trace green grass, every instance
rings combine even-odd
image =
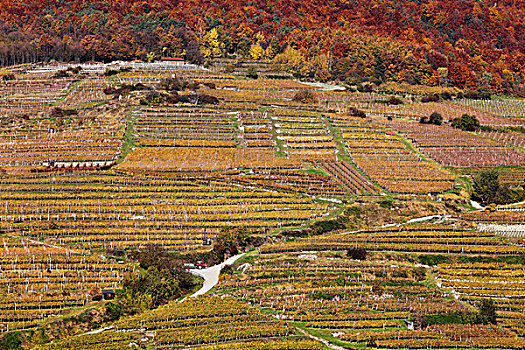
[[[66,89],[66,93],[63,96],[52,103],[51,102],[50,106],[54,106],[59,103],[63,101],[75,88],[79,86],[81,82],[85,80],[84,78],[73,83]]]
[[[125,159],[128,154],[131,150],[132,148],[136,146],[136,142],[137,140],[133,134],[133,120],[132,118],[129,114],[126,118],[127,125],[123,141],[124,141],[121,151],[118,158],[116,162],[116,164],[121,164]]]
[[[306,327],[305,323],[301,322],[294,321],[290,321],[289,323],[299,329],[301,329],[307,333],[312,335],[323,339],[335,345],[347,348],[360,348],[365,346],[360,346],[356,344],[343,341],[338,338],[331,335],[330,330],[324,330],[308,328]]]
[[[302,169],[298,170],[299,172],[310,173],[308,174],[321,175],[331,177],[331,176],[329,173],[322,169],[317,167],[313,167],[308,169]]]

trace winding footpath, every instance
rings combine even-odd
[[[197,291],[188,297],[194,297],[205,294],[218,284],[219,278],[220,273],[223,267],[227,265],[231,265],[240,258],[246,254],[242,253],[231,257],[225,261],[221,263],[202,270],[196,269],[191,269],[190,272],[194,275],[204,278],[203,286]],[[184,301],[187,297],[180,300],[180,302]]]

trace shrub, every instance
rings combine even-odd
[[[479,306],[478,317],[477,322],[483,324],[497,324],[497,318],[496,309],[494,303],[492,299],[484,299]]]
[[[473,190],[473,198],[479,200],[484,203],[494,203],[496,199],[500,186],[499,179],[499,175],[497,171],[491,169],[489,170],[483,171],[474,177]]]
[[[56,72],[53,77],[56,78],[63,78],[68,77],[70,76],[67,70],[60,70]]]
[[[394,96],[392,96],[387,102],[388,104],[393,105],[399,105],[403,103],[402,100]]]
[[[421,102],[425,103],[432,102],[438,102],[440,98],[434,95],[430,95],[432,96],[425,96],[421,98]]]
[[[452,95],[447,91],[446,91],[442,93],[441,93],[440,97],[444,100],[450,100],[452,99]]]
[[[386,198],[379,203],[380,207],[385,208],[391,208],[393,205],[393,199],[391,198]]]
[[[199,93],[193,93],[188,95],[187,94],[187,98],[190,103],[199,104],[197,105],[210,104],[218,104],[220,100],[216,97],[210,95]],[[182,95],[181,97],[181,102],[182,100]]]
[[[313,103],[317,102],[317,99],[313,92],[309,90],[303,90],[305,91],[300,91],[295,94],[293,98],[293,101],[304,103]]]
[[[445,263],[449,261],[449,257],[447,255],[431,254],[422,254],[417,257],[420,263],[426,265],[433,266],[437,265],[441,263]]]
[[[412,270],[412,275],[415,280],[419,282],[424,281],[426,278],[426,274],[427,272],[425,268],[423,267],[417,267]]]
[[[367,256],[367,250],[363,248],[352,248],[348,250],[347,251],[347,257],[351,259],[358,260],[366,260]]]
[[[50,117],[54,118],[58,118],[67,116],[76,115],[78,114],[78,111],[73,109],[62,109],[58,107],[55,107],[51,112]]]
[[[329,232],[336,230],[345,228],[345,226],[340,220],[336,219],[331,219],[333,220],[325,220],[316,222],[311,226],[313,235],[314,234],[321,234]]]
[[[350,107],[350,108],[349,112],[351,116],[359,117],[364,118],[366,118],[366,113],[364,111],[360,110],[355,107]]]
[[[249,78],[253,79],[257,79],[258,77],[258,73],[255,67],[249,67],[247,70],[246,76]]]
[[[189,82],[185,79],[180,78],[175,75],[174,76],[166,79],[160,84],[161,88],[167,91],[181,91],[185,89],[189,86]]]
[[[4,350],[18,349],[22,349],[22,343],[21,336],[20,332],[11,332],[13,333],[8,333],[4,335],[2,339],[0,341],[0,349]]]
[[[220,272],[220,274],[231,275],[235,272],[234,271],[231,265],[227,265],[223,266]]]
[[[432,124],[437,125],[441,125],[443,121],[443,118],[440,113],[434,112],[430,115],[429,119],[429,123]]]
[[[480,128],[480,123],[478,119],[473,115],[463,114],[462,116],[458,118],[454,118],[451,123],[452,127],[454,127],[460,129],[464,131],[475,131]]]
[[[487,100],[491,99],[492,92],[487,89],[482,88],[472,91],[468,91],[464,94],[464,98],[469,99],[474,99],[481,100],[479,99]]]
[[[5,74],[7,75],[3,75],[2,78],[3,81],[8,81],[13,80],[15,79],[15,75],[13,74]]]
[[[224,73],[230,74],[234,72],[235,68],[235,66],[231,64],[227,64],[229,65],[226,65],[224,69]]]

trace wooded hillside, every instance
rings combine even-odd
[[[202,63],[206,57],[214,58],[235,54],[248,58],[274,60],[295,75],[325,80],[336,78],[349,81],[366,79],[380,81],[391,80],[428,85],[453,85],[462,88],[490,87],[501,92],[518,92],[522,89],[525,72],[525,7],[522,0],[492,1],[458,1],[440,0],[428,1],[332,0],[320,2],[311,0],[259,0],[246,2],[197,0],[179,1],[155,0],[62,1],[40,0],[3,0],[0,6],[0,63],[4,65],[50,59],[83,61],[146,58],[151,51],[157,56],[184,56],[191,62]]]

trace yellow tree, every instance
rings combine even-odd
[[[264,50],[263,49],[259,43],[255,43],[257,44],[253,44],[250,49],[250,55],[254,60],[258,60],[262,58],[264,54]]]
[[[147,61],[150,62],[154,61],[156,56],[157,55],[153,52],[149,52],[146,57],[147,57]]]
[[[250,50],[250,55],[254,60],[258,60],[264,57],[265,52],[261,45],[264,40],[264,36],[260,33],[257,33],[256,38],[257,39],[256,43],[252,44]]]
[[[219,34],[216,28],[213,28],[210,32],[205,35],[203,39],[203,49],[202,51],[204,56],[208,58],[215,58],[222,57],[224,48],[224,44],[219,41]]]
[[[303,54],[298,50],[296,50],[289,46],[283,53],[279,54],[275,57],[273,62],[278,65],[280,65],[282,71],[288,72],[294,75],[305,76],[308,72],[308,68],[306,64],[306,60]]]

